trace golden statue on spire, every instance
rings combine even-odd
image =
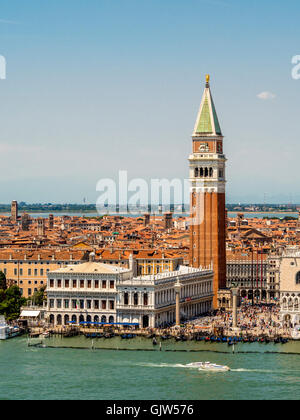
[[[206,83],[209,83],[210,79],[210,75],[208,73],[206,76]]]

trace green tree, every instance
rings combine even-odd
[[[0,272],[0,290],[6,290],[7,287],[6,278],[5,274],[1,271]]]
[[[28,298],[28,301],[30,301],[34,304],[33,305],[39,306],[43,306],[43,303],[46,299],[46,293],[45,295],[46,286],[44,286],[41,288],[36,292],[31,296],[33,297]]]
[[[20,310],[22,306],[26,304],[26,299],[22,297],[21,291],[20,291],[19,287],[14,285],[7,289],[4,293],[4,298],[0,304],[0,315],[4,315],[7,320],[14,320],[20,317]]]

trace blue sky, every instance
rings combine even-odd
[[[188,174],[188,156],[191,151],[191,136],[203,91],[206,73],[210,73],[212,93],[225,139],[225,150],[228,160],[227,180],[227,202],[300,202],[299,171],[300,141],[299,137],[300,81],[291,78],[292,56],[300,54],[299,0],[247,0],[59,0],[44,1],[40,0],[0,0],[0,53],[7,59],[7,80],[0,80],[1,102],[0,147],[1,159],[0,202],[8,202],[13,199],[30,202],[81,202],[84,196],[91,204],[97,199],[96,184],[100,178],[116,178],[120,169],[127,170],[129,178],[186,178]],[[273,95],[262,95],[262,100],[258,95],[266,91]]]

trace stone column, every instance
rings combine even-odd
[[[237,288],[233,288],[232,291],[232,312],[233,324],[233,328],[237,328],[237,302],[238,294],[239,290]]]
[[[181,285],[178,279],[174,287],[175,291],[176,299],[176,325],[180,325],[180,297]]]

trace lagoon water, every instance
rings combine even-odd
[[[282,219],[288,217],[298,218],[298,213],[286,212],[277,212],[279,213],[274,212],[270,213],[270,212],[266,213],[260,212],[257,213],[253,212],[248,213],[242,212],[247,220],[248,219],[259,218],[257,219],[268,218],[277,218]],[[51,212],[56,217],[68,216],[79,217],[96,217],[103,216],[103,214],[92,212],[81,213],[75,212]],[[45,212],[41,213],[29,212],[30,217],[35,218],[48,218],[50,213]],[[143,217],[143,212],[139,213],[135,213],[125,214],[120,213],[119,216],[127,217]],[[239,212],[228,212],[228,216],[231,218],[236,218],[238,213]],[[175,218],[183,216],[188,217],[189,213],[179,214],[174,213]],[[0,211],[0,216],[10,216],[10,213],[1,213]],[[111,215],[116,215],[116,213],[111,213]]]
[[[0,399],[54,399],[145,400],[149,399],[166,400],[243,399],[281,399],[288,400],[300,398],[300,343],[289,343],[285,345],[259,344],[239,344],[234,355],[231,348],[224,344],[209,344],[192,342],[178,343],[167,341],[162,343],[162,351],[152,346],[151,340],[142,339],[126,340],[115,338],[110,340],[100,339],[92,340],[81,337],[67,339],[55,338],[43,340],[45,344],[57,348],[48,348],[28,347],[26,337],[22,337],[0,342]],[[187,368],[186,364],[198,361],[209,361],[230,366],[232,370],[228,372],[199,372],[198,369]],[[131,351],[120,350],[131,347]],[[65,345],[78,348],[64,348]],[[109,350],[110,346],[119,350]]]

